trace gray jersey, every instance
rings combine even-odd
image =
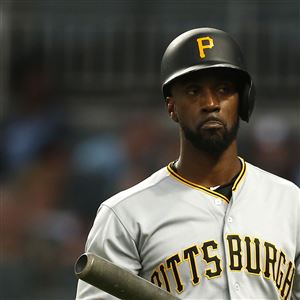
[[[300,299],[300,201],[299,188],[292,183],[262,170],[243,161],[243,167],[232,188],[232,196],[230,200],[218,193],[184,179],[171,169],[170,165],[160,170],[147,179],[135,186],[112,197],[101,205],[86,244],[86,251],[95,253],[125,268],[167,290],[178,297],[186,300],[193,299]],[[117,299],[79,280],[77,292],[77,300]]]

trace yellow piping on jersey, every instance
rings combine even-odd
[[[207,193],[214,196],[222,199],[228,204],[230,200],[225,196],[217,192],[210,190],[210,189],[200,185],[194,183],[184,178],[174,171],[171,166],[173,163],[172,161],[167,167],[167,169],[172,176],[176,179],[184,184]],[[239,175],[233,185],[232,190],[233,191],[235,191],[244,176],[246,172],[246,165],[245,161],[241,158],[239,157],[240,160],[242,164],[242,169]]]
[[[243,159],[240,157],[238,157],[240,160],[242,164],[242,169],[238,177],[234,183],[232,189],[232,191],[235,191],[237,188],[239,184],[244,176],[246,172],[246,164],[244,160],[245,159]]]

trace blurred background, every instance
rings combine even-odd
[[[84,244],[100,203],[115,193],[140,181],[178,156],[178,133],[176,127],[168,118],[160,91],[160,61],[164,50],[171,40],[186,30],[203,26],[217,27],[231,33],[243,50],[257,90],[256,108],[249,124],[242,124],[239,136],[239,154],[250,162],[300,185],[299,145],[300,65],[300,1],[234,1],[148,1],[144,0],[52,1],[16,1],[0,0],[0,194],[1,198],[0,249],[0,298],[5,300],[20,299],[74,299],[77,282],[73,273],[73,263],[84,250]]]

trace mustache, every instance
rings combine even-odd
[[[208,117],[203,120],[201,120],[197,126],[197,129],[200,129],[206,122],[213,121],[221,123],[226,129],[226,124],[223,119],[213,116],[210,116]]]

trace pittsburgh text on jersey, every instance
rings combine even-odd
[[[279,249],[272,243],[253,237],[246,236],[242,237],[237,234],[230,234],[225,237],[225,244],[227,256],[227,268],[232,272],[245,272],[250,276],[261,276],[266,280],[270,281],[276,287],[279,296],[283,299],[288,299],[291,292],[295,271],[295,267],[293,261],[288,258],[283,250]],[[224,266],[225,260],[220,257],[219,252],[220,245],[214,240],[210,240],[198,245],[196,244],[182,250],[166,258],[153,272],[150,279],[152,283],[164,288],[171,293],[174,288],[178,294],[185,290],[185,283],[181,275],[180,264],[186,264],[190,271],[190,280],[195,287],[201,286],[202,276],[212,280],[223,275]],[[200,255],[206,267],[202,270],[199,269],[198,256]],[[171,283],[171,276],[175,285],[173,288]]]

